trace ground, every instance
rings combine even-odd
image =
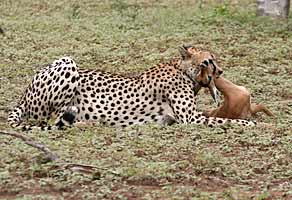
[[[213,51],[217,56],[225,77],[248,88],[252,92],[254,101],[263,103],[274,112],[276,119],[260,116],[255,120],[271,124],[272,127],[241,128],[237,126],[213,129],[202,126],[190,125],[178,125],[163,127],[153,124],[128,128],[95,127],[73,128],[64,131],[42,132],[34,131],[27,135],[47,145],[63,159],[69,162],[94,165],[98,167],[95,173],[85,174],[55,167],[53,162],[42,162],[43,154],[19,140],[8,136],[0,135],[0,199],[191,199],[292,199],[292,95],[291,84],[292,70],[291,66],[292,54],[292,26],[291,19],[281,20],[255,16],[255,0],[231,1],[134,0],[99,1],[91,0],[77,1],[66,0],[38,1],[29,0],[17,1],[4,0],[0,5],[0,130],[9,130],[6,121],[8,109],[14,105],[33,75],[44,65],[61,56],[72,56],[82,68],[100,69],[118,73],[142,71],[162,60],[166,60],[178,54],[176,47],[184,43],[190,43]],[[209,95],[202,90],[199,95],[199,104],[202,109],[214,106]]]

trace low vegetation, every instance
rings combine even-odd
[[[178,55],[177,46],[184,43],[188,43],[211,50],[215,53],[224,72],[224,77],[248,88],[253,93],[253,101],[263,103],[272,110],[277,118],[271,118],[261,115],[255,119],[271,125],[251,128],[232,126],[212,129],[204,126],[186,125],[176,125],[164,127],[153,124],[126,128],[98,127],[89,127],[71,128],[64,131],[41,132],[35,131],[25,134],[46,145],[66,162],[97,166],[93,172],[85,173],[58,167],[55,163],[45,161],[41,152],[10,136],[0,135],[0,199],[191,199],[292,199],[292,131],[291,127],[292,101],[291,79],[292,75],[291,61],[292,57],[292,26],[291,19],[281,20],[255,16],[255,1],[250,0],[238,1],[220,1],[146,0],[135,1],[131,0],[99,1],[91,0],[77,1],[63,0],[39,1],[27,0],[17,1],[3,0],[0,5],[0,130],[11,130],[6,123],[7,111],[14,105],[33,75],[46,64],[61,56],[67,55],[73,57],[81,68],[100,69],[116,73],[135,72],[142,71],[161,61]],[[199,95],[198,102],[202,110],[215,106],[209,95],[202,90]]]

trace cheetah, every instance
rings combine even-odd
[[[126,77],[96,70],[79,69],[76,64],[71,58],[67,57],[56,60],[49,66],[40,72],[34,77],[32,82],[23,95],[19,103],[13,111],[9,114],[8,121],[12,127],[19,127],[23,119],[32,117],[41,124],[45,124],[47,120],[51,118],[53,114],[57,116],[55,124],[58,128],[71,125],[80,122],[90,122],[94,121],[103,124],[125,127],[131,125],[143,124],[149,122],[155,122],[161,124],[184,123],[205,124],[210,127],[224,124],[227,122],[239,124],[245,126],[253,126],[256,122],[244,120],[207,117],[197,110],[196,99],[198,88],[205,87],[209,87],[213,81],[212,76],[207,74],[208,84],[199,83],[197,79],[200,75],[200,70],[207,67],[214,71],[219,71],[218,76],[223,72],[217,64],[213,56],[210,52],[198,49],[192,46],[183,45],[179,47],[180,57],[169,62],[159,64],[134,77]],[[216,94],[213,95],[216,100]]]

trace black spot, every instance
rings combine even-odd
[[[57,84],[54,89],[54,93],[55,91],[56,93],[59,88],[59,86]]]
[[[69,88],[69,84],[67,84],[64,88],[63,86],[62,92],[68,89]]]
[[[60,79],[60,77],[58,76],[55,81],[56,82],[58,82]]]
[[[62,121],[61,119],[57,124],[56,122],[56,127],[57,125],[58,129],[63,129],[61,128],[65,125]]]
[[[58,99],[58,95],[57,95],[54,97],[54,101],[56,101]]]
[[[89,114],[85,114],[85,119],[88,120],[89,120],[90,117]]]

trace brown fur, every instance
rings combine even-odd
[[[220,76],[220,78],[215,79],[215,84],[217,88],[224,96],[224,100],[223,104],[218,108],[214,109],[204,112],[204,115],[211,117],[218,117],[234,119],[244,119],[249,118],[259,112],[263,112],[269,116],[274,116],[272,112],[263,105],[261,104],[255,104],[251,103],[251,95],[249,91],[243,86],[239,86],[224,78]]]

